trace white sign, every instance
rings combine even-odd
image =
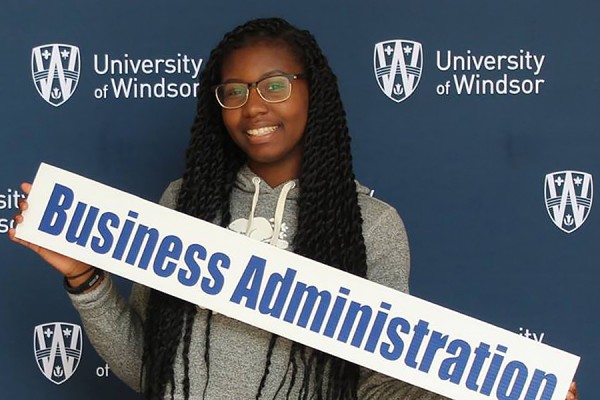
[[[24,223],[18,227],[17,237],[102,268],[110,272],[268,331],[454,399],[564,400],[579,361],[578,357],[455,312],[272,246],[255,241],[222,228],[51,166],[42,163],[34,182]]]

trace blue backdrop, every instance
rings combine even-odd
[[[593,398],[593,377],[598,375],[600,320],[595,290],[600,282],[598,234],[600,219],[593,206],[593,178],[599,175],[598,99],[600,60],[597,51],[599,33],[597,1],[521,1],[485,2],[469,0],[445,1],[321,1],[288,2],[275,0],[206,2],[188,0],[132,2],[106,0],[101,2],[4,0],[0,15],[2,167],[0,171],[0,233],[5,233],[15,212],[14,197],[22,180],[31,180],[41,160],[155,201],[169,181],[179,177],[195,106],[191,60],[205,60],[225,31],[254,17],[281,16],[314,33],[338,76],[352,134],[356,173],[360,181],[374,189],[376,196],[397,207],[406,224],[412,251],[411,292],[418,296],[581,356],[577,378],[582,399]],[[7,399],[139,398],[118,380],[85,339],[78,369],[58,386],[38,368],[33,345],[34,327],[56,321],[81,324],[61,286],[60,276],[27,250],[2,239],[0,249],[3,270],[1,276],[0,386]],[[410,82],[397,77],[387,95],[376,78],[374,51],[377,44],[396,51],[423,51],[406,70],[414,76]],[[77,74],[65,77],[78,85],[45,92],[35,80],[52,59],[53,44],[69,45],[55,48],[63,60],[75,62],[78,48],[80,64]],[[158,59],[173,59],[173,68],[105,71],[106,61],[141,63]],[[548,213],[544,193],[556,190],[557,207]],[[155,91],[152,96],[134,96],[134,88],[147,83]],[[577,203],[581,218],[573,220],[569,202]],[[170,97],[159,94],[163,82],[174,90]],[[121,290],[127,294],[129,283],[120,280]],[[390,73],[380,69],[380,83]],[[121,85],[132,84],[128,97]]]

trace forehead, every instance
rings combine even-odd
[[[224,60],[221,73],[222,77],[222,81],[233,79],[251,82],[258,80],[267,75],[274,72],[295,73],[295,74],[303,72],[303,67],[298,58],[285,43],[279,42],[271,42],[261,41],[242,48],[231,51]]]

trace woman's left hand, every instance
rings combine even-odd
[[[573,381],[570,386],[569,389],[569,391],[567,395],[566,400],[578,400],[579,398],[578,396],[576,382]]]

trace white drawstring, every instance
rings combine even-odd
[[[252,226],[254,217],[254,215],[258,200],[260,188],[260,184],[261,180],[259,177],[253,177],[252,180],[253,183],[255,188],[254,196],[253,197],[251,211],[249,216],[247,225],[246,230],[246,236],[250,236]]]
[[[270,241],[270,245],[276,245],[279,239],[279,233],[280,233],[283,216],[285,206],[285,202],[287,197],[288,192],[295,187],[295,182],[291,181],[285,184],[279,196],[276,208],[274,220],[274,230],[273,235]]]

